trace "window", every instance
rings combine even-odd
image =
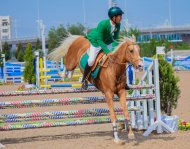
[[[7,36],[2,36],[2,39],[6,40],[10,38]]]
[[[3,22],[7,22],[7,19],[2,19]]]
[[[2,22],[2,26],[8,26],[8,22]]]
[[[7,33],[8,31],[8,29],[2,29],[3,34],[4,33]]]

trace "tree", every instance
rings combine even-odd
[[[42,57],[43,57],[42,45],[39,39],[37,39],[34,50],[36,51],[37,49],[39,52],[39,56]]]
[[[17,60],[20,62],[23,62],[24,60],[24,51],[22,50],[20,50],[18,54]]]
[[[25,64],[24,74],[24,78],[25,82],[26,82],[30,83],[28,84],[35,83],[36,78],[35,80],[34,65],[33,66],[34,56],[32,50],[32,45],[29,43],[28,43],[26,51],[24,58]]]
[[[67,31],[72,34],[75,35],[85,35],[85,28],[82,24],[78,23],[79,24],[68,25],[67,27]]]
[[[42,47],[41,43],[39,39],[37,39],[35,46],[35,50],[43,49],[42,48]]]
[[[59,25],[56,29],[55,27],[51,28],[49,32],[48,33],[48,45],[49,51],[48,50],[49,54],[54,48],[58,47],[61,42],[64,38],[68,36],[68,33],[70,33],[74,35],[85,35],[85,31],[86,31],[84,26],[83,25],[78,23],[79,24],[67,25],[67,30],[63,25]]]
[[[165,46],[166,50],[165,52],[167,53],[170,49],[171,42],[167,41],[169,40],[160,39],[156,41],[154,40],[156,39],[152,38],[149,43],[141,43],[139,44],[141,48],[141,55],[142,57],[146,56],[147,57],[151,57],[155,55],[156,53],[156,47],[159,46]]]
[[[129,28],[128,32],[127,33],[126,29],[122,29],[120,33],[120,35],[121,37],[126,36],[131,36],[134,35],[137,39],[139,35],[140,36],[141,33],[140,32],[137,28]]]
[[[172,66],[166,61],[165,61],[163,57],[158,55],[159,61],[159,68],[160,86],[160,90],[161,108],[162,112],[166,113],[167,115],[171,115],[172,113],[172,109],[175,109],[177,106],[178,99],[180,94],[180,90],[177,84],[179,82],[179,78],[174,75],[174,71]]]
[[[3,62],[2,53],[0,50],[0,69],[3,65]]]
[[[124,37],[127,36],[127,31],[124,29],[123,28],[120,32],[120,37]]]
[[[48,33],[48,41],[49,53],[51,51],[56,47],[57,47],[58,42],[58,38],[56,32],[56,30],[53,26],[53,29],[52,27]]]
[[[151,57],[154,55],[152,55],[150,50],[149,47],[149,43],[139,43],[140,49],[141,49],[140,52],[141,57]]]
[[[129,30],[127,34],[130,36],[134,35],[136,38],[141,34],[139,30],[136,28],[129,28]]]
[[[66,37],[67,37],[68,33],[66,29],[63,25],[59,25],[56,31],[56,33],[58,41],[58,45],[57,46],[59,45],[62,40]]]
[[[51,28],[49,32],[48,33],[48,43],[49,51],[48,50],[49,54],[54,48],[58,47],[60,43],[63,39],[63,38],[67,36],[67,32],[63,25],[59,25],[57,29],[55,27]]]
[[[8,60],[11,58],[10,49],[10,48],[7,42],[6,41],[3,45],[3,49],[2,47],[3,50],[2,50],[5,55],[5,59]]]
[[[20,62],[23,62],[24,60],[24,49],[21,43],[19,41],[19,43],[16,50],[15,55],[16,59]]]
[[[17,49],[15,51],[15,56],[17,60],[18,54],[20,49],[22,49],[22,44],[19,42],[17,46]]]
[[[156,54],[156,46],[157,46],[155,41],[153,38],[151,39],[150,40],[149,46],[150,56],[152,56]]]

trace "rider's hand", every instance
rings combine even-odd
[[[108,57],[112,55],[114,53],[110,52],[107,54]]]

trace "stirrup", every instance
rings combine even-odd
[[[86,80],[85,79],[82,83],[82,88],[83,90],[87,90],[88,88],[88,81]]]

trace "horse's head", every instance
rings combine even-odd
[[[142,60],[140,56],[140,48],[138,44],[136,42],[136,37],[133,35],[131,39],[127,38],[125,40],[122,47],[125,48],[122,50],[125,50],[125,60],[133,65],[134,68],[137,69],[142,70],[143,68],[143,64]]]

